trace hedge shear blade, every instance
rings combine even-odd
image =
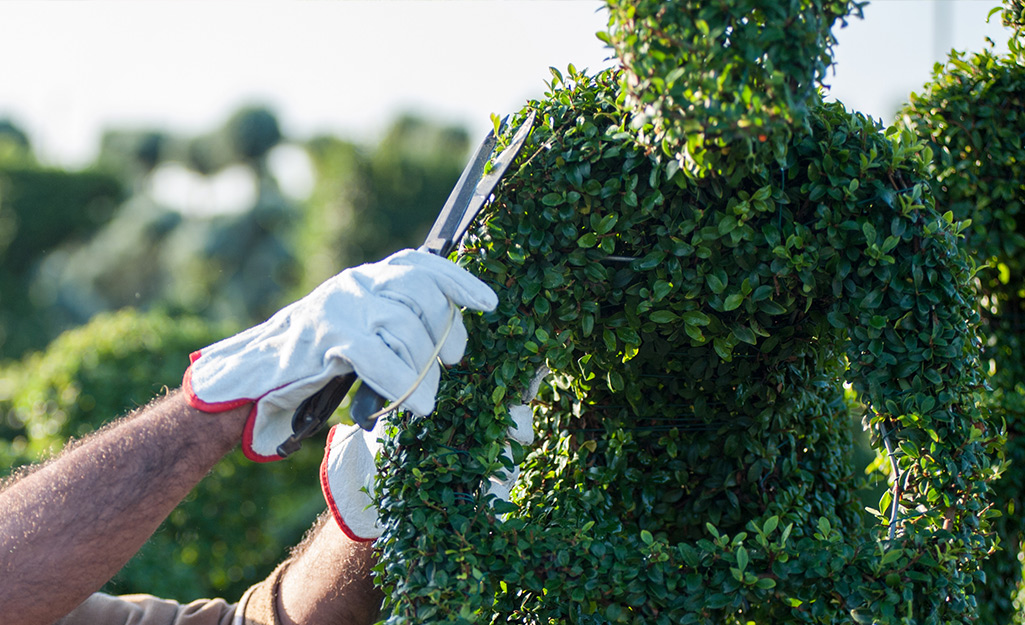
[[[533,124],[534,116],[532,111],[527,119],[520,125],[509,145],[493,160],[491,169],[485,173],[485,167],[492,158],[497,139],[491,130],[478,147],[449,196],[420,250],[447,257],[459,242],[476,216],[485,204],[524,144]],[[502,121],[503,128],[507,120]]]
[[[478,147],[457,182],[420,249],[446,258],[459,243],[474,219],[490,198],[492,193],[522,148],[533,126],[535,115],[532,111],[517,130],[509,144],[500,154],[492,159],[497,140],[494,131],[490,131]],[[364,383],[354,395],[350,407],[350,418],[366,431],[371,431],[386,400]],[[500,126],[504,128],[509,118],[505,118]],[[490,160],[492,165],[489,170],[486,166]]]
[[[420,249],[445,258],[454,250],[524,145],[533,125],[535,115],[532,111],[517,130],[508,146],[492,159],[498,139],[491,130],[477,148],[442,208],[424,243]],[[319,391],[301,403],[292,417],[293,434],[277,448],[278,456],[285,457],[299,449],[302,440],[313,435],[323,426],[340,404],[357,378],[355,373],[334,377]],[[353,396],[350,408],[350,417],[364,430],[371,431],[377,421],[375,416],[385,404],[385,399],[364,383]],[[508,118],[500,126],[504,128]]]

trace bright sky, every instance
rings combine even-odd
[[[593,34],[606,26],[602,0],[544,0],[244,2],[217,0],[190,2],[148,1],[34,2],[19,0],[0,2],[0,118],[8,117],[28,131],[42,160],[74,167],[92,159],[104,126],[164,128],[192,134],[214,129],[243,103],[265,103],[277,111],[287,134],[300,138],[324,131],[358,139],[371,139],[401,110],[418,110],[482,133],[490,124],[489,114],[516,111],[527,98],[542,95],[549,66],[605,67],[611,54]],[[938,32],[941,48],[981,49],[988,34],[999,43],[1007,39],[997,17],[987,26],[986,16],[999,0],[877,0],[865,9],[865,19],[841,31],[832,94],[852,108],[888,119],[899,102],[928,79],[936,54]]]

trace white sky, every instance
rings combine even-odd
[[[401,110],[415,110],[483,132],[490,125],[489,114],[517,111],[528,98],[542,94],[549,66],[605,67],[611,54],[593,34],[606,26],[602,0],[336,1],[248,2],[216,0],[182,2],[148,1],[33,2],[19,0],[0,2],[0,117],[10,117],[30,134],[40,158],[51,163],[75,167],[92,159],[103,127],[155,127],[192,134],[214,129],[243,103],[266,103],[278,113],[287,135],[302,138],[322,131],[369,141]],[[987,34],[1000,43],[1007,39],[997,17],[987,26],[986,16],[999,0],[878,0],[865,8],[865,19],[841,31],[832,94],[852,108],[887,120],[896,106],[929,78],[937,47],[980,50]]]

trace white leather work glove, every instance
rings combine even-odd
[[[445,364],[454,364],[463,357],[467,333],[455,306],[490,312],[497,304],[497,296],[488,286],[449,260],[422,251],[404,250],[381,261],[350,268],[324,282],[304,298],[280,310],[267,321],[192,354],[192,362],[182,381],[189,404],[198,409],[214,413],[255,402],[243,434],[243,449],[247,457],[256,461],[279,460],[277,448],[292,434],[292,416],[299,405],[335,377],[354,372],[382,397],[393,401],[411,388],[426,367],[429,373],[402,406],[419,415],[432,413],[441,372],[437,360],[430,362],[438,340],[453,325],[437,357]]]
[[[375,460],[389,429],[384,419],[379,419],[373,430],[368,433],[357,426],[336,425],[330,431],[321,470],[321,486],[329,508],[337,524],[350,539],[357,541],[373,541],[381,535],[383,530],[378,521],[378,511],[373,502],[377,472]],[[508,429],[508,437],[525,446],[534,444],[533,411],[526,403],[512,406],[508,409],[515,424]],[[490,478],[489,493],[506,502],[510,500],[510,492],[519,474],[519,466],[509,475]],[[528,403],[532,401],[548,370],[543,368],[521,398]],[[512,458],[511,445],[507,444],[504,452],[508,458]]]

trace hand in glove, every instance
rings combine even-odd
[[[248,458],[261,462],[281,459],[276,450],[292,433],[291,419],[297,407],[334,377],[354,372],[379,395],[393,401],[411,388],[423,369],[430,366],[427,376],[404,403],[404,408],[421,415],[432,413],[440,375],[439,364],[429,362],[438,341],[450,323],[454,324],[438,355],[444,364],[454,364],[463,357],[467,333],[453,305],[484,311],[493,310],[498,299],[488,286],[449,260],[421,251],[403,250],[379,262],[348,269],[326,281],[307,296],[279,311],[264,323],[192,354],[192,363],[184,377],[183,386],[190,404],[197,409],[215,413],[255,402],[243,433],[243,450]]]
[[[387,433],[386,419],[379,419],[373,431],[367,432],[356,426],[335,425],[330,432],[321,471],[321,485],[327,503],[338,525],[349,538],[358,541],[371,541],[379,537],[383,530],[378,521],[378,512],[372,501],[377,473],[375,458]],[[510,406],[509,413],[515,424],[508,430],[508,437],[525,446],[533,444],[534,438],[532,410],[527,404]],[[509,501],[510,492],[519,474],[517,466],[511,475],[490,478],[489,492],[504,501]],[[548,372],[546,368],[536,376],[523,398],[525,402],[532,401],[542,380]],[[507,444],[504,452],[507,458],[512,458],[511,446]]]

